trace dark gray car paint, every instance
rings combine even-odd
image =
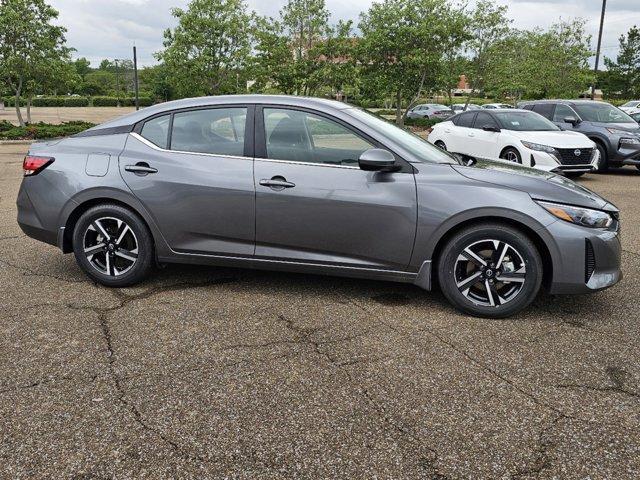
[[[184,100],[151,107],[95,128],[132,125],[152,114],[193,106],[233,103],[284,105],[308,108],[350,123],[413,166],[413,172],[375,173],[344,167],[170,152],[152,146],[132,133],[80,137],[32,145],[30,153],[56,157],[56,161],[39,175],[25,178],[18,197],[18,222],[30,235],[69,251],[69,232],[64,229],[87,202],[116,200],[138,212],[150,227],[156,246],[156,256],[160,262],[201,263],[299,271],[413,282],[430,289],[431,262],[441,239],[457,226],[488,219],[505,219],[524,226],[545,244],[552,266],[551,292],[575,293],[608,287],[620,279],[619,262],[620,244],[616,233],[578,226],[558,220],[534,202],[531,198],[617,211],[594,193],[563,178],[521,167],[515,169],[501,162],[479,162],[473,167],[425,162],[412,157],[409,152],[362,121],[349,115],[349,106],[336,102],[299,98],[264,96],[236,96]],[[588,285],[584,283],[585,240],[589,238],[598,256],[597,270]],[[104,177],[86,174],[88,158],[95,154],[110,157]],[[277,191],[259,185],[260,179],[281,176],[296,184],[296,188]],[[145,160],[159,172],[140,177],[122,167]]]

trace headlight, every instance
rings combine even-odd
[[[554,154],[554,155],[558,153],[556,149],[553,147],[535,143],[523,141],[520,142],[527,148],[537,151],[542,151],[547,153]]]
[[[621,138],[620,139],[620,145],[640,145],[640,138],[623,137]]]
[[[568,222],[587,227],[596,228],[609,228],[613,222],[613,217],[608,213],[603,211],[586,208],[541,201],[536,201],[551,214],[558,218]]]

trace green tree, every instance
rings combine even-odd
[[[365,81],[368,89],[375,88],[387,95],[392,95],[395,100],[396,110],[396,122],[402,126],[407,112],[427,89],[434,88],[438,83],[439,68],[444,46],[449,43],[452,33],[459,25],[451,19],[455,17],[453,7],[445,0],[385,0],[382,2],[373,4],[367,12],[362,14],[359,26],[362,33],[358,49],[363,75],[369,78]]]
[[[633,26],[627,33],[620,36],[619,41],[619,52],[615,60],[605,58],[604,62],[608,71],[606,78],[606,87],[609,92],[618,92],[624,98],[635,98],[640,96],[640,30],[637,26]]]
[[[283,26],[281,22],[269,17],[254,16],[253,24],[254,46],[255,53],[253,58],[251,70],[254,82],[251,90],[260,92],[272,88],[279,93],[294,94],[299,83],[296,76],[296,66],[289,38],[285,35]]]
[[[237,92],[240,88],[240,76],[247,66],[251,50],[249,29],[251,20],[243,0],[192,0],[186,10],[176,8],[171,11],[179,23],[173,30],[169,29],[164,32],[164,50],[156,54],[157,59],[163,62],[169,73],[172,84],[179,96],[212,95]]]
[[[15,97],[17,117],[21,126],[25,125],[20,106],[20,101],[26,89],[32,92],[37,89],[38,78],[41,78],[41,72],[45,72],[70,56],[70,51],[65,44],[65,28],[51,23],[58,17],[58,12],[42,0],[1,0],[0,5],[0,77],[5,85],[11,90]]]
[[[92,71],[90,65],[90,61],[83,57],[77,59],[73,62],[76,72],[82,79],[84,81],[86,75]]]
[[[171,83],[169,74],[166,67],[162,64],[151,67],[146,67],[139,71],[140,90],[148,92],[155,98],[167,101],[174,98],[174,91]]]

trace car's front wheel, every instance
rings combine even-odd
[[[514,163],[522,164],[522,160],[521,156],[519,152],[516,148],[512,147],[508,147],[503,150],[500,155],[500,158]]]
[[[541,257],[536,247],[528,237],[517,229],[507,225],[496,223],[484,223],[463,230],[455,234],[448,240],[439,257],[437,272],[439,283],[446,298],[458,309],[473,316],[500,318],[511,316],[526,308],[535,298],[540,288],[543,271]]]
[[[79,265],[90,278],[106,286],[113,287],[125,287],[139,282],[150,272],[154,263],[154,250],[152,237],[145,223],[133,212],[119,205],[112,204],[96,205],[84,212],[75,225],[73,236],[73,247],[76,260]]]

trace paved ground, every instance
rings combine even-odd
[[[15,204],[24,146],[0,146],[0,478],[294,478],[550,478],[631,479],[640,477],[640,338],[638,334],[640,274],[640,176],[634,169],[590,178],[582,183],[606,195],[622,208],[625,280],[614,288],[588,297],[540,297],[526,313],[514,319],[497,321],[474,319],[454,312],[439,293],[428,294],[415,287],[366,281],[209,268],[169,267],[137,289],[109,290],[90,283],[75,265],[73,258],[23,236],[15,223]]]
[[[32,107],[32,122],[43,122],[57,124],[69,121],[78,120],[96,123],[101,123],[116,117],[135,111],[134,107]],[[5,120],[18,125],[15,108],[11,107],[5,107],[5,109],[0,111],[0,121]],[[26,120],[26,111],[23,107],[23,115]]]

